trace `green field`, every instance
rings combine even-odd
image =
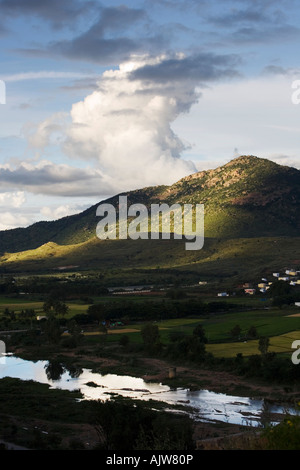
[[[251,341],[246,341],[227,343],[212,344],[208,344],[206,348],[208,352],[212,353],[216,357],[234,357],[238,354],[243,354],[244,357],[261,353],[258,348],[258,340],[249,340]],[[270,344],[268,350],[270,352],[283,353],[287,353],[291,354],[295,350],[291,348],[291,346],[294,340],[300,340],[300,330],[295,331],[291,331],[285,334],[276,336],[270,336]]]
[[[294,314],[300,313],[299,308],[292,306],[288,308],[278,309],[270,307],[261,308],[261,303],[256,299],[248,299],[236,297],[233,302],[243,305],[247,302],[249,310],[235,309],[237,310],[216,314],[207,314],[200,316],[170,319],[155,322],[159,329],[161,343],[167,345],[170,341],[169,335],[171,331],[179,331],[186,335],[191,335],[194,329],[200,322],[203,326],[208,340],[206,347],[207,351],[218,357],[235,357],[239,352],[245,356],[258,353],[258,340],[248,340],[247,333],[250,327],[256,327],[258,337],[263,336],[269,337],[270,341],[269,351],[290,353],[293,340],[300,339],[300,317]],[[0,319],[4,317],[3,313],[6,308],[15,313],[17,322],[21,310],[34,309],[36,315],[43,315],[43,302],[28,299],[12,298],[5,296],[0,296]],[[140,331],[144,322],[138,322],[124,325],[115,329],[109,329],[105,340],[111,343],[119,341],[120,337],[125,334],[129,337],[129,341],[133,343],[142,343]],[[80,302],[67,302],[69,310],[65,318],[67,320],[75,315],[87,312],[89,304]],[[89,328],[85,335],[85,344],[93,344],[99,341],[99,329],[95,326],[92,332]],[[118,296],[102,297],[102,301],[124,304],[124,299]],[[241,331],[239,338],[232,338],[230,331],[238,324]],[[130,300],[138,302],[147,301],[146,297],[130,296]],[[208,301],[217,299],[212,297]],[[151,298],[151,302],[157,300]],[[97,302],[101,299],[97,298]]]
[[[292,308],[284,311],[268,310],[263,310],[240,312],[225,314],[204,319],[203,317],[195,318],[188,318],[172,319],[155,323],[159,326],[160,338],[163,344],[169,344],[169,332],[173,330],[184,332],[187,335],[192,334],[194,328],[200,323],[203,325],[208,339],[207,350],[217,357],[235,357],[239,352],[246,356],[259,353],[258,346],[258,340],[245,340],[246,333],[251,326],[255,326],[257,330],[258,336],[266,336],[270,338],[269,352],[292,353],[291,345],[293,341],[300,338],[300,317],[290,317],[298,311]],[[115,330],[108,330],[107,341],[111,342],[118,341],[121,335],[126,334],[132,343],[142,343],[140,332],[142,324],[130,324]],[[233,342],[229,332],[237,323],[241,329],[241,339]],[[97,341],[94,337],[91,341]]]
[[[22,310],[29,309],[34,309],[36,314],[39,315],[43,314],[43,301],[34,301],[18,299],[9,299],[6,297],[0,297],[0,316],[6,308],[13,311],[17,316]],[[67,319],[79,313],[85,313],[89,305],[85,305],[78,303],[69,302],[67,304],[69,308],[68,314],[66,316]]]
[[[245,342],[245,337],[250,327],[255,326],[257,330],[258,336],[266,336],[270,338],[270,346],[268,350],[278,352],[291,352],[291,344],[296,339],[300,339],[300,317],[296,317],[288,316],[294,314],[298,311],[293,308],[281,311],[273,309],[269,310],[260,310],[223,314],[204,319],[203,317],[195,318],[190,318],[172,319],[156,323],[159,328],[161,341],[165,344],[169,343],[169,334],[171,330],[180,331],[188,335],[192,333],[194,329],[200,322],[203,326],[208,339],[207,350],[217,356],[234,357],[238,353],[245,355],[258,354],[258,340],[252,340]],[[123,328],[124,333],[128,335],[133,342],[140,342],[141,338],[139,333],[142,325],[136,325],[132,324]],[[241,337],[239,341],[233,342],[229,332],[237,323],[241,329]],[[119,339],[122,330],[118,329],[118,333],[110,332],[109,341],[116,340],[115,334]],[[136,329],[136,333],[125,331],[127,330]]]

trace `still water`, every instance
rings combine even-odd
[[[57,388],[70,391],[79,390],[82,394],[84,399],[92,399],[109,400],[115,394],[127,397],[144,400],[157,400],[169,405],[182,406],[188,406],[194,419],[208,422],[221,421],[229,423],[243,425],[260,426],[266,422],[277,422],[273,414],[281,414],[287,411],[293,415],[297,412],[292,409],[287,409],[274,404],[270,405],[263,400],[217,393],[206,390],[192,391],[180,388],[174,389],[160,383],[145,382],[142,378],[112,374],[105,374],[95,373],[88,369],[67,369],[59,363],[47,361],[29,361],[8,355],[0,359],[0,378],[8,377],[34,381],[47,384],[52,388]]]

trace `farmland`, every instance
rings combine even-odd
[[[298,392],[298,368],[291,363],[292,342],[300,337],[300,323],[299,308],[292,304],[275,307],[271,297],[266,295],[247,296],[237,291],[224,299],[217,296],[217,286],[168,286],[127,290],[121,287],[113,291],[99,286],[99,279],[80,277],[78,272],[32,279],[25,276],[8,280],[5,287],[8,292],[0,294],[0,338],[6,343],[7,351],[20,358],[35,362],[43,360],[48,362],[48,373],[61,374],[64,369],[75,375],[84,368],[96,374],[138,377],[144,380],[190,390],[206,389],[242,397],[256,397],[271,400],[283,400],[293,404]],[[5,378],[0,381],[0,391],[11,408],[9,417],[6,409],[2,408],[3,426],[0,431],[13,442],[35,448],[84,448],[83,439],[91,446],[97,446],[97,435],[89,417],[91,404],[80,402],[76,406],[69,401],[66,391],[46,389],[44,385],[29,381],[25,388],[15,379]],[[242,431],[243,435],[252,430],[220,422],[212,425],[192,424],[193,439],[209,438]],[[38,405],[36,396],[68,416],[63,425],[56,412],[48,412]],[[19,426],[17,434],[13,434],[14,422],[23,423],[24,408],[28,414],[25,428],[33,431],[24,431],[24,426]],[[268,354],[261,354],[259,342],[261,337],[269,338]],[[18,393],[20,386],[25,392],[21,407],[11,393]],[[35,432],[34,422],[37,418],[45,435]],[[168,370],[175,367],[177,372],[175,378],[168,377]],[[81,421],[88,432],[88,438],[77,426]],[[59,313],[55,310],[56,302],[67,307]],[[74,288],[74,280],[80,278],[81,289]],[[152,403],[151,407],[162,409],[162,402]],[[152,336],[149,344],[145,335],[148,330]],[[129,403],[124,404],[124,413],[129,412]],[[200,341],[204,331],[205,344]],[[166,417],[167,422],[171,425],[170,417]],[[48,317],[42,321],[36,317]],[[76,395],[71,391],[70,398]]]
[[[168,345],[170,341],[170,333],[175,331],[185,335],[191,335],[193,330],[200,322],[203,327],[208,341],[206,347],[209,352],[218,357],[234,357],[240,353],[246,356],[258,353],[258,339],[247,339],[247,331],[254,326],[257,332],[257,337],[266,336],[270,338],[270,351],[288,354],[292,353],[291,345],[293,341],[300,338],[300,318],[296,314],[300,311],[294,305],[280,309],[272,307],[269,299],[262,303],[257,297],[249,298],[235,296],[226,301],[231,307],[226,311],[202,312],[198,315],[194,312],[181,318],[153,318],[153,322],[158,326],[160,338],[163,345]],[[123,335],[127,335],[131,343],[141,344],[142,340],[140,332],[144,322],[139,319],[133,322],[126,313],[126,307],[130,304],[143,309],[145,304],[160,307],[161,303],[169,305],[170,311],[174,302],[166,298],[166,294],[162,292],[154,298],[141,295],[127,295],[124,301],[124,296],[110,295],[96,296],[84,301],[74,300],[66,302],[68,308],[67,315],[61,316],[60,321],[64,324],[78,315],[86,315],[91,305],[103,305],[103,309],[108,306],[114,306],[113,312],[120,309],[123,313],[122,326],[108,328],[105,334],[107,343],[118,343]],[[43,309],[44,301],[28,299],[27,296],[1,296],[0,297],[0,322],[4,322],[7,317],[5,311],[14,312],[14,320],[9,322],[9,329],[23,329],[29,324],[21,313],[27,310],[34,310],[34,326],[39,327],[36,317],[46,315]],[[97,337],[103,336],[97,325],[82,326],[85,345],[97,342]],[[207,304],[221,305],[225,302],[212,296],[193,295],[194,302],[198,300]],[[238,324],[240,328],[239,337],[233,339],[230,332]],[[180,305],[186,304],[186,299],[175,302]],[[2,331],[8,329],[1,327]]]

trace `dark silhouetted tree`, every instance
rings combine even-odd
[[[262,336],[264,337],[260,337],[259,340],[258,348],[262,355],[268,354],[267,353],[269,346],[269,339],[270,338]]]

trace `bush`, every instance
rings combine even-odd
[[[263,436],[266,440],[268,450],[300,450],[300,416],[286,416],[284,420],[279,424],[275,426],[268,427],[263,434]]]
[[[120,451],[139,450],[193,450],[194,448],[192,420],[188,417],[178,416],[173,416],[162,411],[157,412],[150,409],[146,403],[135,403],[121,400],[117,401],[102,402],[100,401],[92,403],[92,418],[99,436],[99,449],[104,450],[116,450]]]

